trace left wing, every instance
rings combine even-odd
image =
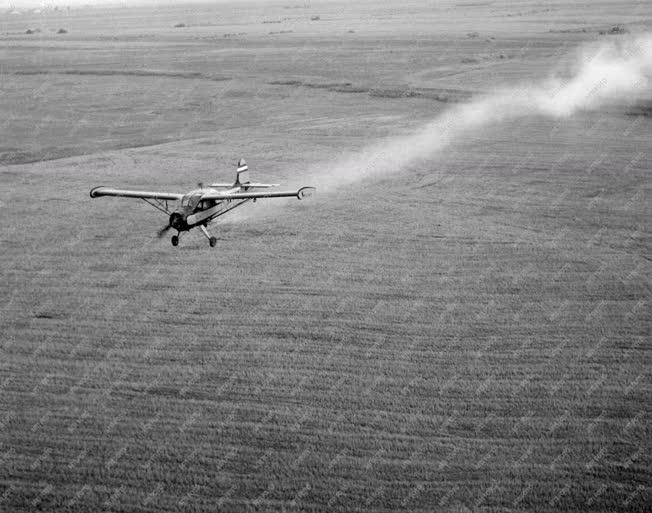
[[[184,194],[159,192],[141,191],[115,189],[102,186],[91,189],[89,197],[94,198],[102,196],[110,196],[125,197],[147,199],[170,200],[181,200]]]
[[[295,197],[300,200],[306,197],[310,197],[316,189],[313,187],[303,187],[295,191],[260,192],[237,192],[233,193],[223,192],[209,192],[203,195],[201,199],[204,200],[218,200],[241,199],[273,198],[280,197]]]

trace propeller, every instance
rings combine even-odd
[[[165,227],[161,228],[158,232],[158,237],[162,238],[169,229],[174,228],[178,230],[183,229],[184,221],[183,217],[179,212],[174,212],[170,215],[168,223]]]
[[[173,227],[169,224],[157,231],[158,238],[162,238],[167,232],[168,230],[172,228]]]

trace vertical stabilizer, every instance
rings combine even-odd
[[[240,159],[238,162],[235,186],[241,185],[245,185],[250,183],[249,173],[249,169],[244,159]]]

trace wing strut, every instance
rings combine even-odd
[[[169,209],[167,200],[161,200],[157,199],[151,200],[148,198],[139,198],[156,209],[168,215],[172,214]]]
[[[248,199],[244,199],[246,200],[241,201],[230,207],[220,212],[216,215],[211,218],[211,220],[221,216],[238,207],[252,200]]]

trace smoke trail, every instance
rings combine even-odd
[[[566,79],[555,77],[546,80],[540,85],[527,83],[511,88],[497,91],[446,111],[412,135],[392,138],[364,149],[354,155],[339,162],[319,164],[310,174],[310,181],[316,185],[320,193],[330,191],[340,186],[400,171],[409,166],[432,157],[440,150],[452,144],[470,131],[479,129],[498,123],[526,116],[565,117],[584,109],[593,109],[615,101],[632,99],[648,92],[652,73],[652,34],[622,40],[613,40],[603,44],[586,46],[579,49],[577,58],[570,77]]]

